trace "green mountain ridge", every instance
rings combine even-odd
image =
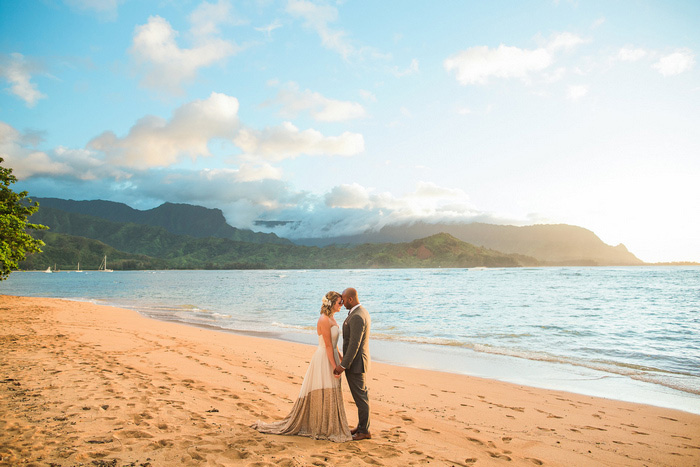
[[[173,203],[165,203],[153,209],[141,211],[122,203],[100,200],[77,201],[54,198],[32,198],[43,208],[53,208],[64,212],[87,215],[118,223],[130,223],[146,225],[154,227],[161,227],[174,234],[191,236],[197,238],[215,237],[254,243],[266,243],[293,244],[289,240],[279,237],[273,233],[268,234],[245,229],[239,229],[228,224],[220,209],[211,209],[196,205]]]
[[[75,269],[79,261],[83,269],[95,268],[104,255],[109,255],[110,268],[116,269],[289,269],[439,267],[474,267],[478,266],[513,267],[539,264],[535,259],[517,255],[507,255],[496,251],[475,247],[446,234],[440,234],[403,244],[366,244],[349,247],[329,246],[323,248],[290,244],[243,242],[217,237],[198,238],[170,233],[164,228],[132,223],[120,223],[82,214],[71,213],[42,206],[31,220],[49,226],[52,230],[32,232],[46,243],[43,253],[33,255],[20,264],[23,269],[43,270],[50,266],[66,270]]]
[[[222,264],[255,264],[259,266],[278,264],[282,267],[315,267],[313,260],[317,255],[306,249],[307,259],[297,258],[292,261],[270,261],[269,254],[299,255],[269,247],[267,253],[257,252],[249,258],[251,248],[218,242],[223,240],[269,246],[273,245],[315,247],[324,248],[334,244],[341,260],[346,258],[344,249],[355,249],[358,245],[381,244],[378,250],[366,245],[363,251],[373,251],[384,258],[375,263],[399,267],[411,262],[406,252],[392,249],[391,244],[402,245],[445,232],[463,243],[481,247],[483,258],[489,257],[484,251],[495,251],[516,260],[507,263],[548,266],[624,266],[645,264],[621,245],[613,247],[604,243],[590,230],[565,224],[553,225],[514,226],[477,223],[467,224],[431,224],[416,222],[411,224],[386,226],[379,231],[343,237],[287,240],[276,235],[235,228],[227,223],[221,210],[183,204],[166,203],[150,210],[140,211],[121,203],[100,200],[84,201],[65,200],[54,198],[35,198],[40,204],[40,209],[30,220],[35,223],[48,225],[53,232],[95,239],[126,253],[144,255],[168,260],[171,267],[218,267]],[[453,258],[435,254],[422,258],[420,264],[454,264]],[[375,264],[366,257],[364,264]],[[232,249],[240,251],[237,255],[231,254]],[[501,259],[499,265],[507,264]]]
[[[321,239],[317,238],[295,239],[295,243],[305,245],[325,246],[331,244],[383,243],[388,242],[399,243],[409,241],[414,238],[423,238],[442,232],[447,233],[464,242],[503,252],[509,254],[518,254],[535,258],[544,265],[555,266],[620,266],[643,265],[642,261],[628,251],[624,245],[611,246],[604,243],[591,231],[581,227],[563,224],[554,224],[523,226],[501,225],[479,223],[463,224],[428,224],[421,221],[407,225],[396,225],[386,226],[377,232],[369,232],[358,235]]]

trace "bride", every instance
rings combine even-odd
[[[340,378],[334,375],[333,371],[343,358],[338,351],[337,344],[340,333],[338,325],[333,315],[340,310],[342,303],[341,294],[331,290],[323,297],[320,317],[317,322],[318,346],[312,358],[302,384],[299,395],[289,415],[281,421],[269,423],[258,421],[251,427],[263,433],[307,436],[317,439],[326,439],[336,442],[343,442],[352,440],[344,408]]]

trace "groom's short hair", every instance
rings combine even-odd
[[[357,300],[358,296],[356,289],[352,288],[346,288],[343,292],[343,296],[344,296],[354,301]]]

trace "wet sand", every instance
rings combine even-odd
[[[372,440],[339,444],[300,437],[263,435],[248,427],[256,420],[282,419],[292,406],[313,350],[310,346],[246,336],[148,319],[133,311],[65,300],[0,296],[0,465],[104,466],[239,465],[261,466],[344,465],[568,465],[700,465],[700,415],[662,408],[517,385],[461,375],[420,370],[375,363],[369,381],[372,410]],[[344,380],[346,410],[352,426],[358,418]]]

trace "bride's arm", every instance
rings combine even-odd
[[[337,364],[335,360],[334,353],[334,349],[332,344],[331,333],[331,327],[330,320],[324,315],[319,318],[318,329],[323,337],[324,342],[327,356],[332,368],[336,368]]]

